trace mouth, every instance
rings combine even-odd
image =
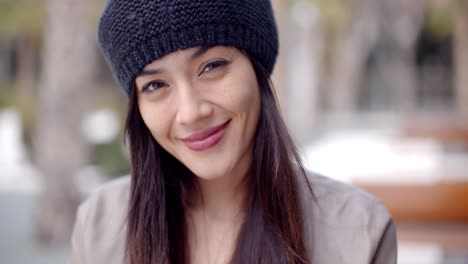
[[[193,134],[188,137],[182,139],[185,145],[190,149],[194,151],[203,151],[215,146],[223,139],[226,131],[226,129],[229,124],[231,120],[228,121],[220,125],[214,126]]]

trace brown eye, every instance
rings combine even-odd
[[[167,87],[168,85],[167,83],[160,81],[151,81],[143,86],[142,91],[144,93],[150,93],[160,89],[160,88]]]
[[[219,68],[226,66],[229,62],[225,60],[215,60],[217,61],[210,62],[205,66],[200,74],[200,75],[204,73],[210,72]]]

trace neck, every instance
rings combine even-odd
[[[242,215],[246,208],[247,201],[248,197],[247,182],[250,164],[243,164],[239,164],[238,169],[232,171],[228,175],[224,175],[216,179],[208,180],[198,178],[199,194],[199,201],[194,208],[196,211],[203,212],[205,215],[213,220],[233,220]]]
[[[199,178],[197,180],[199,199],[189,211],[188,220],[190,256],[191,263],[228,263],[236,247],[238,233],[243,223],[245,208],[247,197],[247,193],[245,181],[247,174],[229,174],[214,180],[206,180]]]
[[[250,169],[253,158],[253,147],[250,147],[242,156],[238,163],[229,171],[225,174],[210,180],[208,180],[195,176],[198,187],[198,192],[195,198],[194,207],[191,208],[192,213],[202,213],[211,220],[238,221],[244,216],[247,209],[247,202],[249,197],[248,185]]]
[[[227,180],[221,179],[209,181],[203,180],[199,180],[200,190],[201,194],[199,206],[195,208],[203,212],[210,218],[219,220],[228,219],[233,217],[244,211],[247,197],[246,185],[244,181],[245,177],[241,177],[238,181]]]

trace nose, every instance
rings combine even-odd
[[[212,115],[213,111],[213,107],[210,103],[206,101],[202,91],[193,86],[189,83],[179,86],[178,93],[178,109],[176,119],[179,124],[188,125],[195,123],[208,117]]]

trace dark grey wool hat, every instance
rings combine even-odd
[[[103,53],[112,70],[114,76],[128,95],[136,76],[146,65],[159,58],[176,50],[202,46],[226,45],[235,47],[245,51],[262,64],[270,74],[273,70],[278,52],[278,38],[277,29],[270,0],[108,0],[104,11],[100,19],[98,30],[98,42]]]

